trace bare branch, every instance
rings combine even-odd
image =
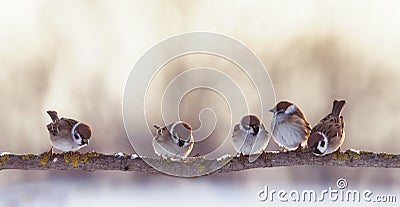
[[[222,161],[226,163],[223,167],[214,172],[215,173],[238,171],[249,169],[258,168],[288,166],[302,166],[306,165],[311,166],[315,165],[322,166],[364,167],[400,168],[400,154],[376,153],[363,151],[359,152],[352,150],[347,150],[346,152],[336,153],[321,157],[303,151],[285,152],[268,152],[261,156],[256,161],[249,163],[247,157],[242,160],[238,157],[232,157],[224,159],[208,160],[201,157],[191,158],[184,161],[176,161],[168,160],[167,165],[171,168],[179,168],[183,164],[189,167],[185,169],[189,172],[180,172],[189,175],[200,175],[205,166],[207,167],[220,166]],[[101,170],[112,170],[160,173],[146,163],[142,158],[131,155],[121,153],[117,155],[110,155],[94,152],[82,153],[69,153],[57,154],[43,153],[38,155],[30,154],[23,154],[19,155],[2,153],[0,157],[0,170],[9,169],[40,170],[69,170],[76,169],[88,171]],[[154,166],[166,164],[165,162],[158,159],[150,158],[144,158],[148,161],[152,162]]]

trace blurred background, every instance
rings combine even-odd
[[[396,1],[302,1],[217,1],[182,1],[0,1],[0,112],[1,150],[16,153],[39,153],[49,150],[48,133],[45,126],[50,120],[45,111],[49,109],[57,109],[62,116],[73,117],[91,124],[94,131],[93,140],[82,152],[94,150],[105,153],[126,152],[132,154],[133,150],[125,133],[122,116],[122,102],[125,83],[132,67],[144,52],[160,41],[176,34],[193,31],[207,31],[225,34],[244,43],[258,56],[267,68],[274,86],[277,100],[291,100],[301,108],[312,126],[331,110],[332,100],[336,98],[348,99],[343,112],[346,123],[346,138],[342,149],[354,148],[372,151],[399,153],[400,112],[397,108],[400,104],[400,85],[397,81],[400,77],[400,29],[398,25],[400,4]],[[312,186],[323,189],[333,186],[338,178],[345,177],[353,189],[368,189],[396,195],[400,189],[399,171],[395,169],[380,169],[325,167],[286,167],[270,169],[257,169],[190,179],[175,178],[162,175],[149,175],[141,173],[107,172],[49,171],[45,172],[8,170],[0,172],[0,206],[109,206],[118,204],[148,206],[160,205],[169,206],[191,202],[196,206],[202,206],[208,203],[222,206],[267,205],[257,200],[257,192],[267,185],[276,189],[302,189]],[[168,65],[168,74],[159,74],[158,87],[166,86],[169,80],[181,71],[192,67],[205,65],[220,68],[228,67],[226,61],[213,57],[199,58],[187,57]],[[193,106],[197,111],[205,105],[218,104],[211,107],[225,107],[223,102],[215,101],[208,103],[209,95],[205,92],[192,95]],[[198,115],[191,116],[189,105],[183,105],[181,113],[193,126],[198,127]],[[213,136],[217,137],[227,128],[221,127]],[[150,120],[160,124],[159,116],[155,115]],[[277,146],[271,141],[268,149],[275,150]],[[154,92],[154,100],[159,99],[158,94]],[[323,205],[338,205],[332,202]],[[272,203],[278,205],[286,203]]]

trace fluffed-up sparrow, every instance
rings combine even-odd
[[[300,109],[294,104],[290,102],[286,101],[281,101],[276,104],[274,108],[269,111],[273,113],[273,116],[271,122],[271,129],[272,135],[276,143],[284,150],[295,150],[303,145],[307,140],[310,134],[311,128],[304,115]]]
[[[247,115],[242,117],[239,123],[235,125],[232,138],[232,143],[236,151],[241,153],[244,155],[257,154],[262,153],[267,146],[270,138],[268,132],[263,125],[260,120],[256,115]]]

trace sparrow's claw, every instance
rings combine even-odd
[[[49,156],[50,157],[52,157],[53,153],[53,145],[47,153]]]
[[[159,155],[160,159],[160,163],[162,167],[164,162],[164,157],[161,155]]]
[[[285,147],[284,146],[280,146],[279,149],[280,152],[286,152],[287,151]]]
[[[64,152],[67,156],[71,157],[74,153],[77,153],[73,151],[66,151],[68,152]]]
[[[261,155],[261,156],[265,158],[266,158],[266,153],[263,149]]]
[[[239,159],[242,163],[245,159],[244,155],[241,151],[239,155]]]
[[[195,157],[193,158],[201,157],[201,155],[202,154],[198,153],[192,157]]]
[[[307,148],[303,147],[300,143],[295,151],[296,152],[305,152],[305,149]]]
[[[341,152],[341,147],[340,147],[333,153],[340,154]]]

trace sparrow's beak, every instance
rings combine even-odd
[[[274,108],[273,108],[269,110],[269,112],[274,113],[275,112]]]

